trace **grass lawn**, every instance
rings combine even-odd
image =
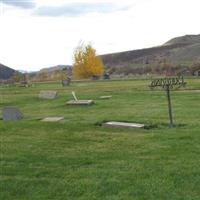
[[[62,87],[60,83],[39,83],[30,88],[14,87],[0,87],[0,110],[5,106],[11,105],[16,106],[23,112],[25,117],[23,120],[6,122],[0,119],[0,162],[0,199],[5,200],[66,200],[158,200],[200,200],[200,78],[186,80],[188,86],[171,92],[175,127],[168,129],[168,113],[166,95],[164,91],[160,90],[151,91],[148,87],[150,80],[141,79],[98,81],[75,81],[68,87]],[[154,125],[152,129],[112,129],[99,126],[101,122],[110,120],[129,121]],[[66,106],[65,102],[71,99],[71,91],[75,91],[79,99],[94,99],[96,104],[88,107]],[[56,100],[42,100],[37,97],[40,90],[56,90],[60,93]],[[60,116],[66,118],[61,122],[40,122],[41,117]],[[112,99],[104,100],[98,99],[102,95],[112,95]]]

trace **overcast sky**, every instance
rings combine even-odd
[[[72,64],[73,52],[76,47],[81,41],[90,42],[97,51],[98,54],[102,54],[150,47],[160,45],[164,43],[171,38],[188,34],[200,34],[200,0],[104,0],[11,0],[0,0],[0,63],[4,64],[15,69],[31,71],[60,64]]]

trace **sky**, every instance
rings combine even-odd
[[[90,43],[96,50],[99,55],[110,53],[146,48],[161,45],[174,37],[191,34],[200,34],[200,14],[199,10],[200,6],[200,0],[106,0],[108,1],[100,0],[0,0],[0,63],[18,70],[33,71],[61,64],[67,64],[71,65],[73,62],[73,53],[76,47],[82,42],[86,44]]]

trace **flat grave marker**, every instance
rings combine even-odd
[[[55,99],[58,95],[57,91],[52,91],[48,90],[50,91],[40,91],[39,96],[39,98],[44,99]]]
[[[3,119],[3,120],[7,121],[12,120],[19,120],[23,118],[23,114],[22,113],[18,108],[14,107],[4,107],[2,111]]]
[[[98,98],[103,99],[109,99],[113,97],[111,96],[101,96]]]
[[[95,103],[93,100],[77,100],[79,101],[73,100],[68,101],[66,104],[69,105],[91,105]]]
[[[43,119],[40,121],[47,122],[56,122],[60,121],[64,119],[64,117],[47,117]]]
[[[111,122],[107,122],[102,125],[103,127],[116,128],[144,128],[145,126],[144,124],[134,123],[124,122],[110,121]]]

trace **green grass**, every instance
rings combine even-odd
[[[159,90],[151,91],[148,87],[150,80],[141,79],[100,81],[82,81],[72,82],[70,87],[63,87],[58,83],[37,83],[32,88],[9,87],[0,87],[0,110],[5,106],[11,105],[19,107],[25,115],[24,120],[7,122],[0,120],[1,149],[0,182],[0,200],[41,200],[46,199],[65,200],[130,200],[153,200],[157,199],[180,200],[200,200],[200,107],[200,79],[195,79],[187,79],[187,87],[171,92],[175,125],[172,129],[168,128],[168,119],[166,95],[164,91]],[[101,122],[108,120],[127,121],[139,122],[156,126],[151,129],[111,129],[98,126]],[[96,104],[89,107],[80,107],[66,106],[65,102],[71,99],[70,91],[75,91],[79,99],[94,99]],[[56,100],[42,100],[37,97],[40,90],[56,90],[60,93]],[[41,122],[39,119],[50,116],[65,116],[65,121],[56,123]],[[102,95],[112,95],[112,99],[104,100],[98,99]]]

